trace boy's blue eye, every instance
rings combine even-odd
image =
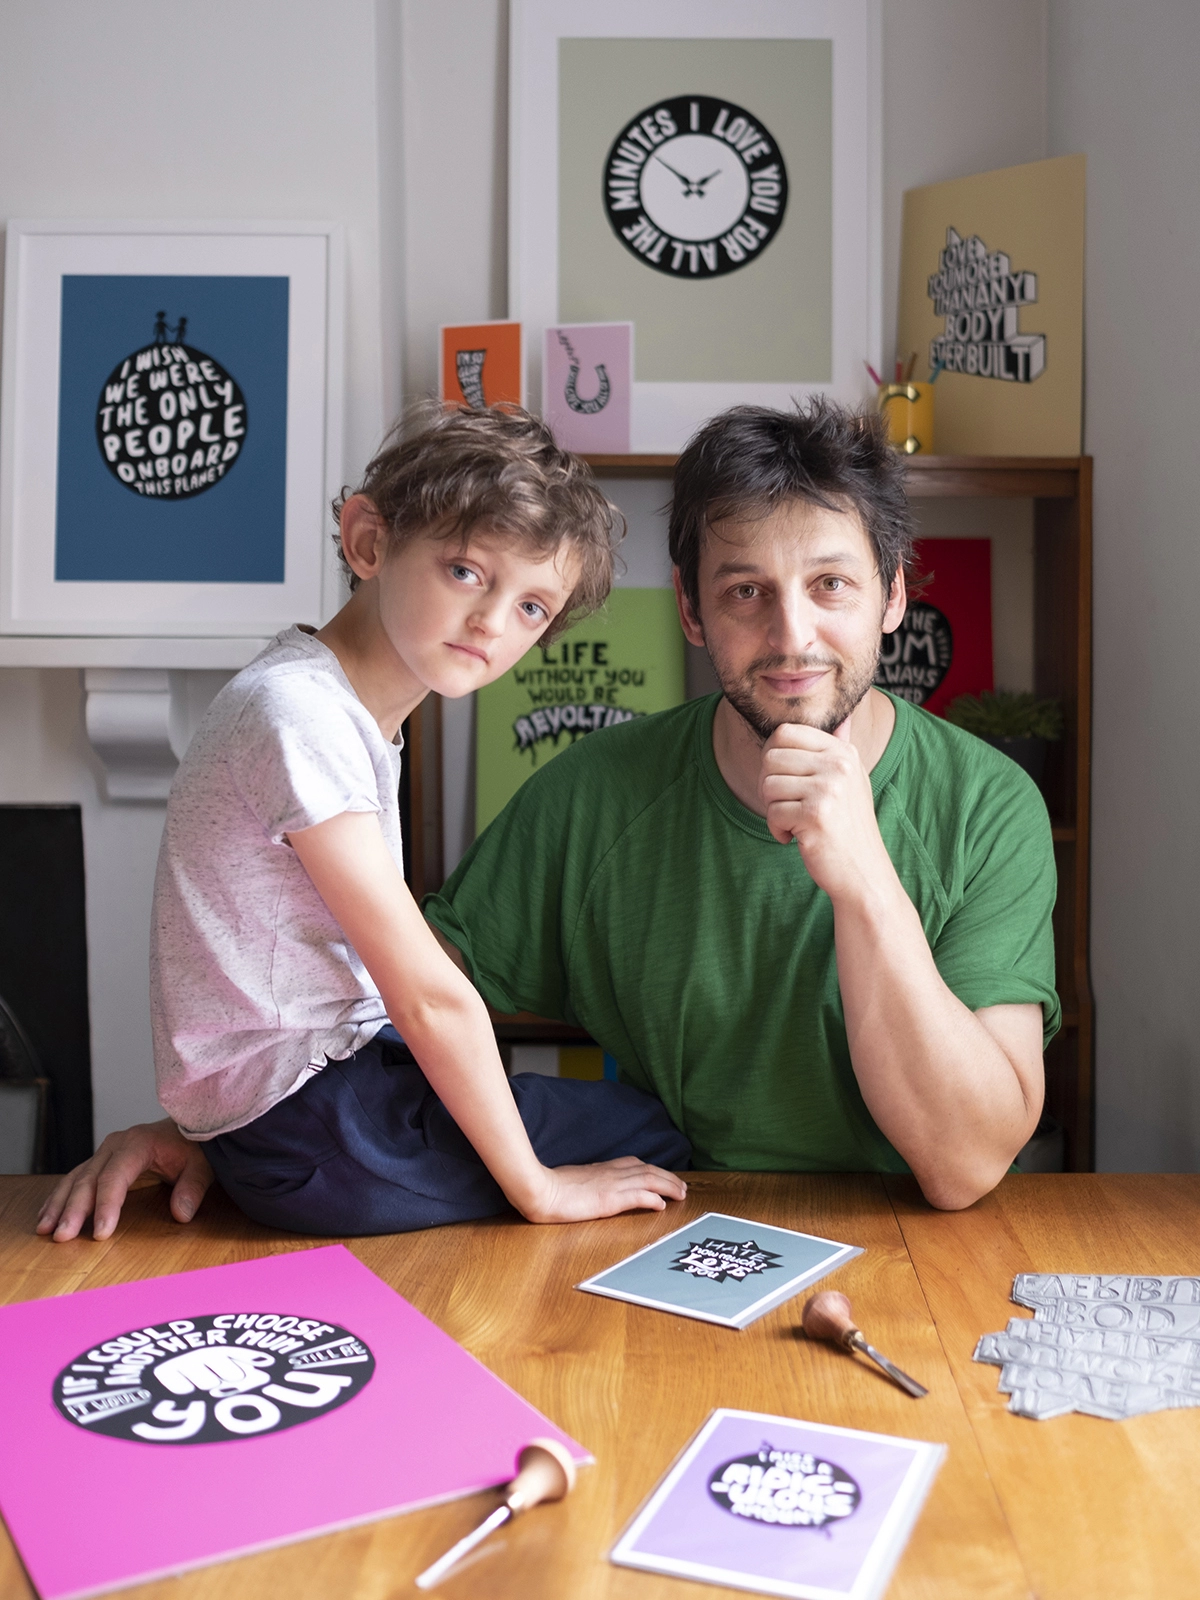
[[[521,603],[526,615],[533,619],[548,616],[544,608],[538,603],[530,601]]]
[[[469,578],[475,576],[473,570],[461,564],[453,564],[450,569],[453,576],[457,579]]]

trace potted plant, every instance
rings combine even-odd
[[[1044,775],[1047,744],[1062,738],[1062,706],[1057,700],[1037,698],[1032,692],[985,691],[978,696],[960,695],[950,702],[944,713],[946,719],[1010,755],[1040,786]]]

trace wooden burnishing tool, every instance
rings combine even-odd
[[[805,1334],[811,1339],[820,1339],[835,1343],[848,1351],[860,1351],[871,1359],[904,1390],[914,1398],[926,1397],[928,1390],[902,1371],[869,1344],[853,1321],[851,1302],[844,1294],[834,1291],[823,1291],[807,1302],[802,1313],[802,1324]]]
[[[507,1487],[504,1502],[474,1530],[459,1541],[437,1561],[415,1579],[417,1588],[426,1589],[435,1585],[471,1550],[492,1532],[514,1516],[544,1502],[561,1500],[573,1488],[576,1477],[575,1463],[566,1447],[557,1440],[540,1438],[532,1441],[521,1450],[517,1458],[517,1475]]]

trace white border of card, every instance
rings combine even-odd
[[[863,1253],[862,1248],[722,1213],[704,1214],[576,1286],[580,1290],[740,1330],[843,1264]],[[684,1234],[694,1234],[708,1223],[733,1223],[738,1229],[752,1229],[759,1247],[768,1247],[773,1240],[803,1240],[828,1246],[828,1253],[815,1264],[775,1285],[764,1295],[733,1316],[723,1316],[695,1309],[683,1303],[649,1296],[610,1286],[605,1280],[627,1268],[631,1263],[653,1252],[670,1253],[663,1248]]]
[[[945,1445],[727,1408],[714,1410],[609,1553],[614,1564],[799,1600],[881,1600],[948,1449]],[[687,1469],[722,1422],[729,1417],[759,1422],[772,1428],[803,1428],[806,1437],[816,1434],[889,1446],[913,1452],[913,1459],[875,1536],[871,1539],[849,1589],[782,1580],[735,1569],[639,1552],[635,1547],[654,1522]]]

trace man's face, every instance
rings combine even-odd
[[[883,632],[892,632],[902,620],[906,602],[903,573],[898,571],[889,593],[884,592],[871,543],[856,511],[829,511],[795,499],[758,520],[722,522],[710,530],[700,553],[698,614],[680,594],[681,617],[690,642],[706,646],[726,698],[764,741],[781,722],[803,723],[831,733],[843,723],[872,686]]]

